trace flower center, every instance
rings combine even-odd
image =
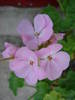
[[[53,59],[51,58],[53,57],[49,56],[47,57],[49,61]]]
[[[35,63],[32,61],[30,61],[30,65],[33,65]]]
[[[35,32],[35,33],[36,38],[39,34],[38,32]]]

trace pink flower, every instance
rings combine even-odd
[[[57,33],[59,34],[55,34],[56,40],[58,41],[59,40],[63,40],[65,35],[65,33]]]
[[[14,56],[15,54],[18,49],[19,48],[14,45],[10,43],[6,42],[5,41],[4,47],[5,45],[5,49],[2,53],[3,58],[15,57]]]
[[[19,25],[17,29],[18,32],[21,36],[24,44],[31,49],[37,49],[38,45],[39,45],[44,42],[45,42],[52,36],[53,32],[53,25],[52,21],[49,17],[48,15],[44,14],[37,14],[39,15],[35,16],[34,21],[34,29],[31,23],[27,20],[23,20]]]
[[[9,64],[10,70],[14,72],[15,73],[17,77],[24,78],[29,85],[33,85],[37,83],[38,80],[41,80],[46,78],[46,74],[45,74],[44,70],[39,67],[38,66],[38,59],[35,53],[27,48],[28,47],[23,47],[19,48],[15,46],[14,45],[7,42],[5,44],[5,49],[2,53],[3,58],[9,58]],[[10,59],[11,58],[13,59]]]
[[[65,35],[64,33],[60,33],[56,34],[56,33],[52,35],[50,39],[50,43],[56,43],[60,40],[64,40],[63,39]]]
[[[68,68],[70,60],[70,59],[69,55],[65,52],[63,51],[59,51],[62,49],[62,45],[58,44],[51,44],[53,45],[48,46],[50,47],[44,48],[36,52],[37,56],[40,58],[40,65],[45,71],[49,80],[54,80],[59,78],[64,70],[67,68]]]
[[[9,65],[11,70],[15,72],[16,76],[21,77],[19,78],[24,78],[27,83],[27,84],[32,85],[36,84],[38,80],[41,80],[45,78],[44,71],[40,68],[38,66],[38,59],[35,53],[27,48],[28,47],[23,47],[19,49],[18,49],[15,55],[15,56],[14,60],[12,60],[10,61],[10,65]]]

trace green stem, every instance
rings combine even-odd
[[[60,0],[57,0],[57,1],[62,12],[64,12],[64,8]]]
[[[28,100],[34,99],[33,98],[37,92],[36,91],[33,95],[28,98]]]
[[[0,61],[5,61],[14,59],[14,57],[4,58],[0,57]]]
[[[25,86],[32,88],[36,88],[35,89],[37,88],[34,86],[29,85],[25,84]]]

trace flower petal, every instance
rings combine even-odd
[[[26,43],[26,45],[29,49],[34,50],[35,50],[39,47],[38,46],[39,43],[37,38],[35,38],[30,41]]]
[[[28,73],[26,77],[25,78],[26,83],[30,85],[35,85],[37,83],[38,79],[38,71],[36,66],[31,67],[33,68],[29,68],[28,72],[26,73]]]
[[[43,29],[38,37],[39,37],[39,43],[40,41],[39,45],[40,44],[48,40],[49,40],[53,33],[53,29],[52,29],[50,24],[47,24],[49,25],[45,25],[47,26]]]
[[[19,34],[26,34],[33,35],[34,31],[33,27],[29,20],[25,19],[26,20],[22,20],[19,25],[18,24],[17,30]]]
[[[61,70],[64,70],[68,68],[69,66],[70,61],[70,57],[68,53],[61,51],[56,54],[55,55],[53,59],[54,59],[61,68]]]
[[[4,44],[5,48],[7,48],[11,46],[13,46],[13,44],[6,42]]]
[[[53,28],[53,23],[51,19],[47,14],[43,14],[43,15],[45,19],[47,24],[45,25],[50,24],[50,28]]]
[[[25,45],[29,44],[27,43],[33,40],[34,38],[28,34],[22,34],[21,37],[24,44]]]
[[[65,35],[64,33],[57,33],[59,34],[55,34],[55,39],[56,37],[57,41],[59,40],[63,40],[63,39]]]
[[[46,24],[43,14],[37,14],[39,15],[35,16],[34,21],[35,32],[40,33],[40,31],[44,28]]]
[[[33,61],[36,66],[37,64],[37,57],[35,53],[26,47],[21,47],[21,48],[17,50],[15,57],[18,59],[28,61],[29,59]]]
[[[45,68],[39,67],[38,75],[38,79],[41,80],[48,78],[47,77],[46,73],[44,69]]]
[[[18,49],[19,48],[14,45],[10,43],[5,43],[5,48],[6,48],[2,53],[3,58],[8,58],[14,56],[15,56],[15,54]]]
[[[24,43],[25,44],[30,40],[34,38],[34,30],[32,24],[31,25],[30,21],[26,20],[22,20],[20,24],[18,25],[17,30],[17,31],[21,36]]]
[[[58,43],[54,44],[53,44],[49,46],[48,47],[49,50],[51,55],[55,54],[56,53],[60,50],[62,49],[62,45],[60,44],[56,44]]]
[[[43,59],[50,55],[50,50],[47,48],[43,48],[39,50],[38,50],[35,52],[38,57],[42,59],[43,57]]]
[[[11,60],[9,63],[10,70],[14,72],[15,73],[17,77],[24,78],[26,77],[26,73],[24,72],[28,69],[27,68],[26,66],[28,65],[24,62],[26,61],[22,61],[14,59],[15,60]]]
[[[25,61],[20,60],[16,59],[12,60],[10,60],[9,63],[10,70],[14,71],[21,70],[25,65]]]
[[[48,62],[47,68],[46,69],[46,73],[49,80],[54,80],[58,79],[61,75],[62,74],[62,70],[61,70],[60,66],[58,66],[57,62],[56,62],[52,60],[53,61]]]

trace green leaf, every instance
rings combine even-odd
[[[68,35],[66,38],[66,40],[62,40],[58,42],[61,43],[63,46],[63,50],[69,53],[72,60],[73,58],[74,60],[75,48],[75,36],[71,34],[72,35]]]
[[[62,88],[67,90],[68,91],[72,90],[75,91],[75,72],[70,70],[70,72],[69,70],[66,76],[67,77],[62,78],[58,81],[58,85]]]
[[[9,84],[9,88],[10,88],[16,97],[17,93],[18,88],[22,88],[24,85],[24,79],[16,77],[16,75],[12,72],[10,73]]]
[[[52,20],[54,24],[54,31],[57,32],[66,32],[70,30],[74,30],[75,28],[75,0],[59,0],[64,10],[63,12],[58,12],[62,9],[59,9],[59,11],[54,7],[50,5],[44,9],[43,10],[42,12],[49,15]]]
[[[47,93],[43,100],[65,100],[61,95],[61,94],[53,90],[54,91],[51,91],[48,95]]]
[[[61,2],[65,12],[66,14],[66,9],[68,5],[68,0],[61,0]]]
[[[56,8],[50,5],[49,6],[43,9],[42,13],[48,14],[52,20],[54,24],[54,28],[55,32],[57,32],[61,29],[58,27],[60,25],[61,21],[62,20],[60,15],[58,11],[57,12]]]
[[[46,94],[50,92],[50,85],[46,82],[41,82],[43,81],[39,82],[38,82],[36,87],[37,91],[37,92],[34,96],[34,100],[43,100],[43,99],[45,95]]]
[[[55,87],[55,89],[54,90],[61,94],[64,99],[67,100],[75,100],[75,91],[73,90],[71,90],[67,91],[66,89],[59,87]]]
[[[66,0],[67,2],[66,13],[70,15],[71,14],[75,14],[75,0]]]
[[[70,20],[68,21],[73,25],[69,26],[73,29],[75,29],[75,0],[60,0],[65,12],[64,11],[66,19]]]

